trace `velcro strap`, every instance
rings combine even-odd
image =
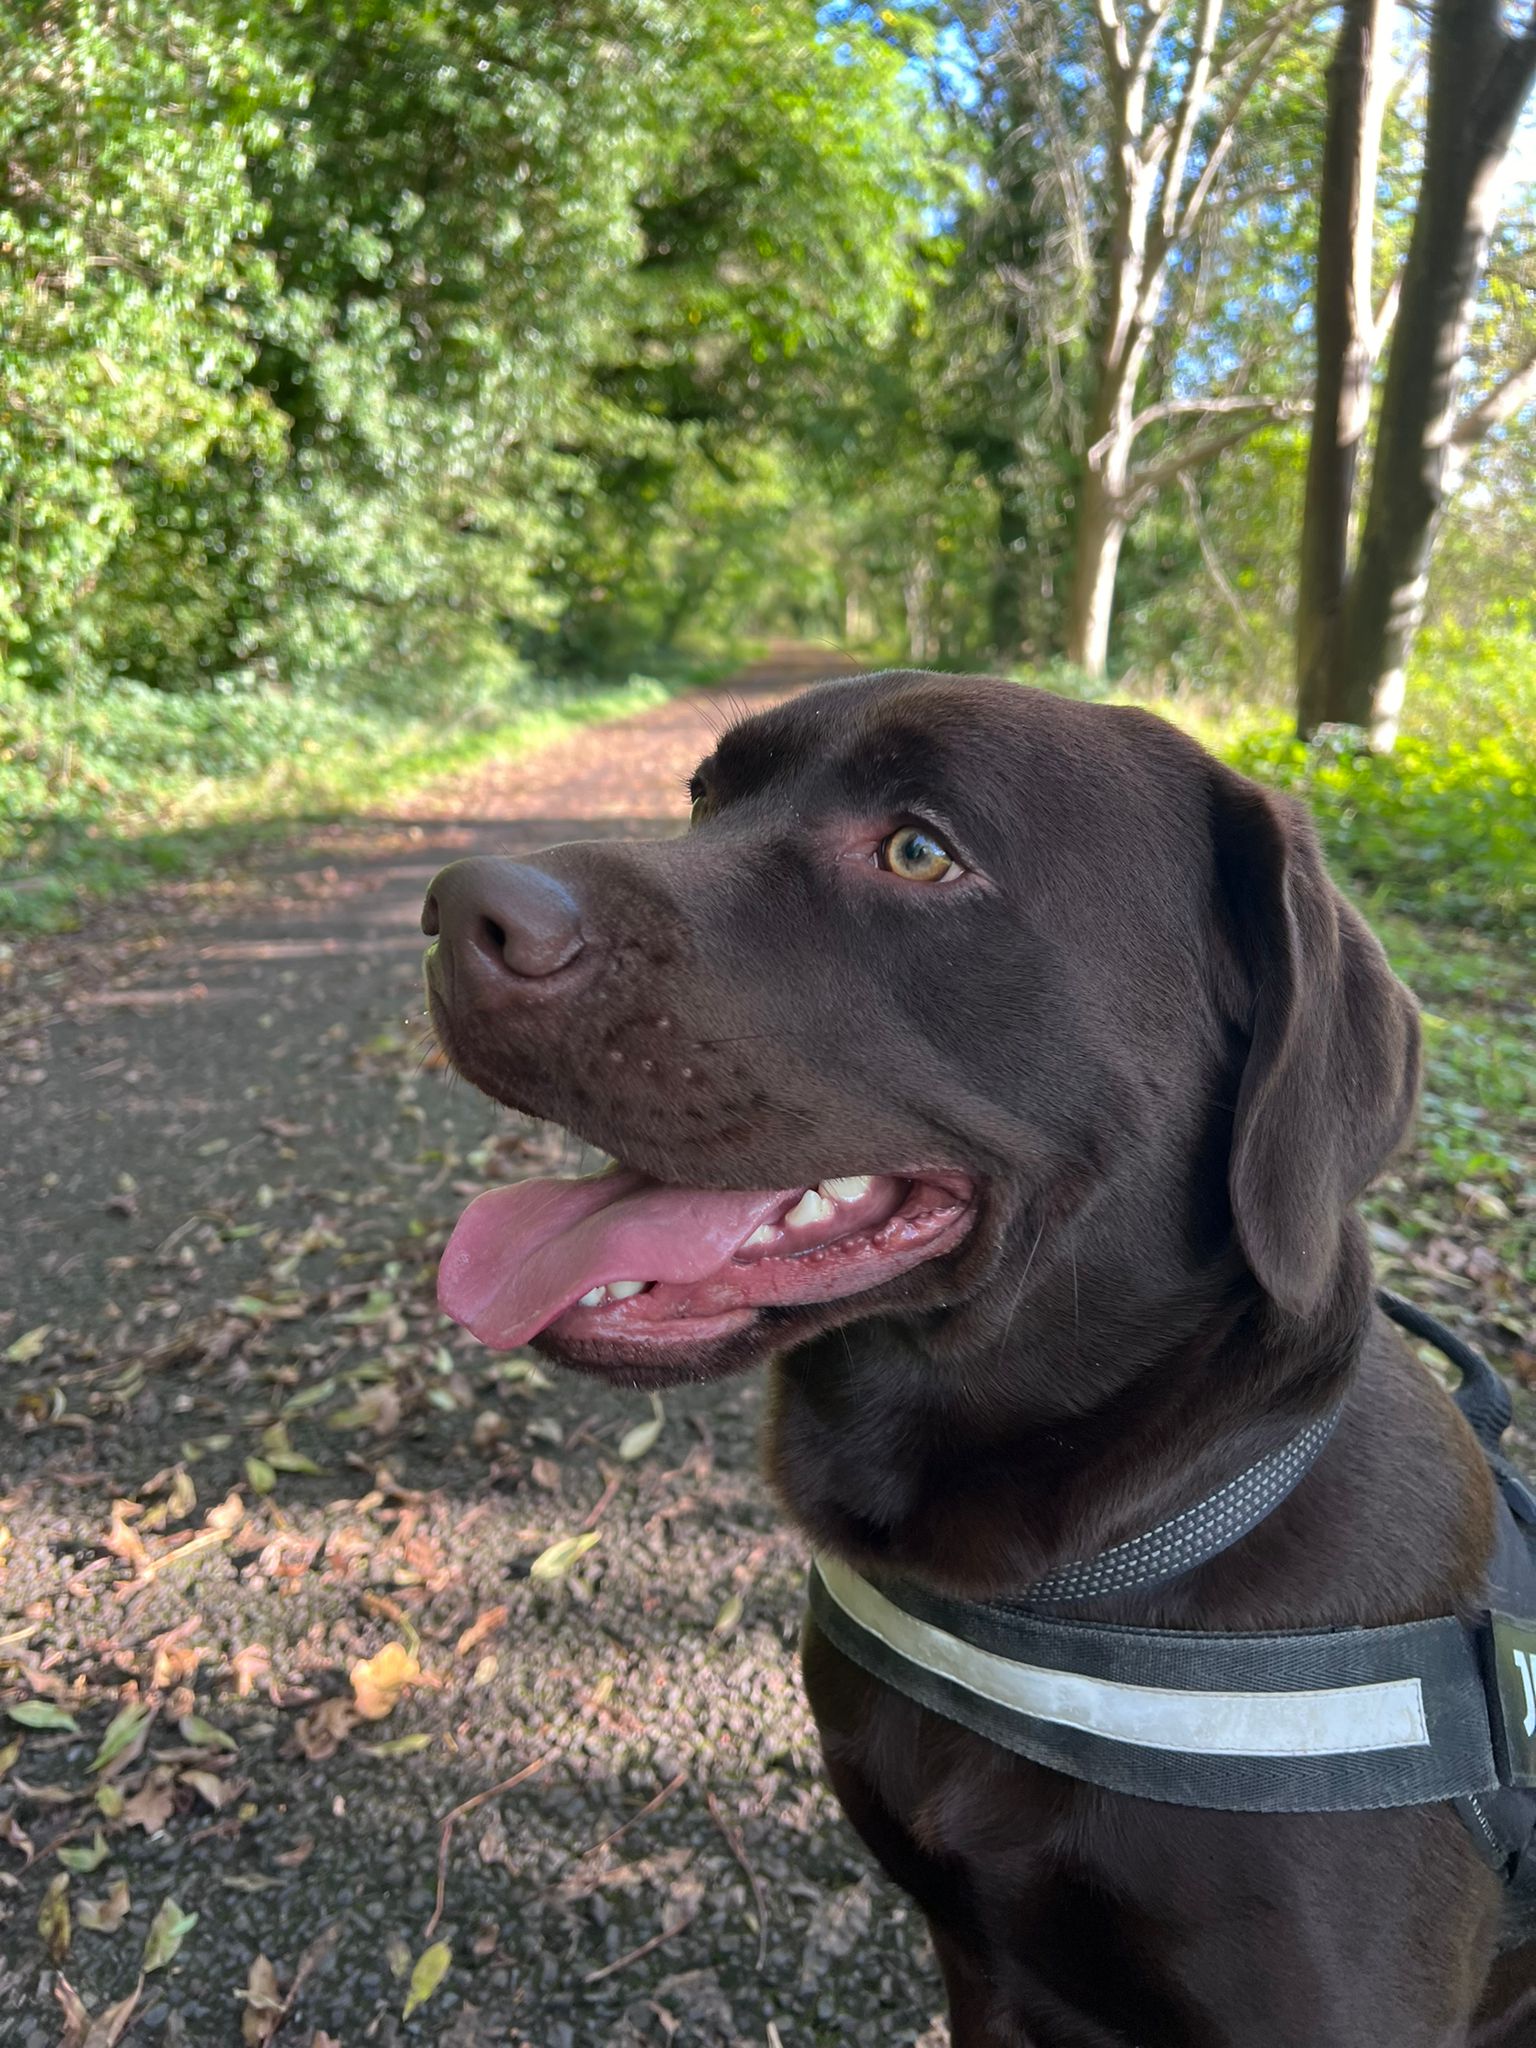
[[[875,1585],[834,1559],[820,1558],[810,1573],[810,1603],[815,1623],[849,1659],[919,1704],[1022,1756],[1077,1779],[1134,1796],[1219,1810],[1277,1812],[1368,1810],[1431,1803],[1492,1789],[1499,1783],[1477,1638],[1453,1617],[1370,1629],[1242,1635],[1133,1628],[1028,1617],[1003,1607],[946,1600],[901,1581]]]

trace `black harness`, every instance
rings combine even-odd
[[[1129,1627],[1052,1618],[1050,1607],[1170,1581],[1229,1547],[1277,1506],[1303,1477],[1331,1436],[1338,1411],[1321,1418],[1203,1502],[1127,1543],[1052,1572],[1016,1600],[959,1602],[894,1577],[863,1577],[833,1558],[817,1558],[809,1583],[815,1623],[853,1662],[921,1705],[1016,1753],[1082,1781],[1141,1797],[1226,1811],[1330,1812],[1453,1802],[1483,1857],[1507,1883],[1506,1947],[1536,1935],[1536,1499],[1500,1449],[1513,1412],[1508,1389],[1484,1357],[1410,1303],[1382,1290],[1378,1303],[1391,1320],[1440,1351],[1462,1374],[1455,1396],[1497,1482],[1496,1537],[1479,1614],[1368,1628],[1240,1634]]]

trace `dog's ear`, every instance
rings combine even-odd
[[[1300,1317],[1316,1307],[1336,1264],[1341,1224],[1350,1205],[1401,1140],[1414,1110],[1419,1072],[1419,1027],[1416,1003],[1392,972],[1374,934],[1328,878],[1311,819],[1300,804],[1218,769],[1216,843],[1222,891],[1246,985],[1248,1048],[1236,1102],[1229,1177],[1231,1207],[1239,1241],[1252,1271],[1279,1306]]]

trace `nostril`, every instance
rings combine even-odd
[[[555,877],[525,863],[497,858],[473,858],[448,865],[429,885],[421,917],[427,936],[441,936],[441,946],[471,972],[482,994],[555,975],[584,950],[581,906],[568,888]]]

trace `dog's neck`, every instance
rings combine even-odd
[[[1158,1302],[1143,1299],[1131,1273],[1056,1271],[1014,1308],[1004,1333],[973,1326],[963,1309],[917,1322],[883,1319],[832,1332],[793,1351],[775,1369],[768,1449],[771,1476],[789,1512],[816,1544],[860,1565],[907,1571],[964,1596],[994,1597],[1021,1592],[1050,1569],[1132,1537],[1204,1497],[1340,1400],[1361,1348],[1369,1317],[1370,1277],[1363,1232],[1349,1230],[1325,1309],[1302,1325],[1278,1314],[1234,1255]]]

